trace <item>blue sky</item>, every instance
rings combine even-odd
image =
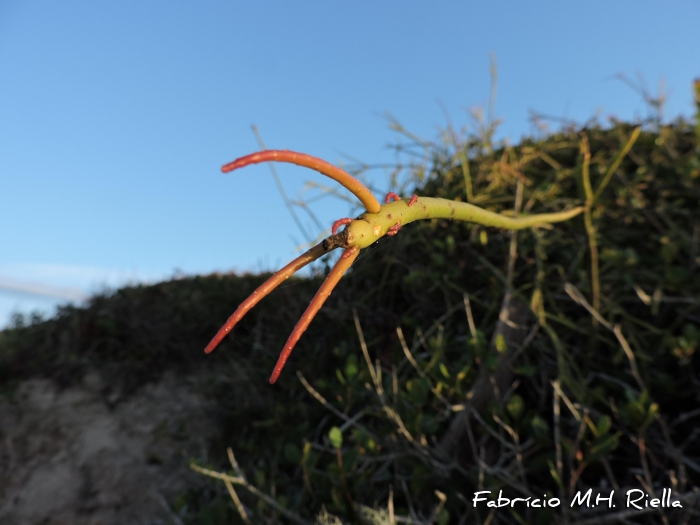
[[[220,165],[259,148],[250,127],[257,124],[268,148],[300,150],[339,164],[356,158],[370,164],[392,163],[395,157],[387,145],[397,139],[382,116],[390,112],[415,134],[434,139],[445,122],[440,100],[458,128],[469,123],[468,108],[487,104],[490,89],[489,56],[494,52],[498,66],[497,117],[504,119],[499,136],[515,142],[530,131],[529,110],[583,122],[597,113],[630,119],[648,114],[641,98],[614,76],[642,74],[654,94],[662,80],[669,95],[666,116],[691,115],[691,80],[700,75],[699,3],[631,1],[547,2],[288,1],[246,2],[123,1],[117,2],[3,0],[0,4],[0,328],[13,310],[50,312],[59,301],[77,300],[105,287],[170,278],[176,270],[186,274],[274,269],[294,257],[304,240],[286,210],[267,166],[259,165],[223,176]],[[278,172],[291,198],[302,197],[306,181],[324,182],[320,176],[300,168],[278,165]],[[328,199],[313,205],[324,226],[354,211],[343,201]],[[365,179],[381,189],[387,188],[388,168],[368,171]]]

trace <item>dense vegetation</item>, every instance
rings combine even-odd
[[[301,340],[279,382],[273,387],[266,382],[283,342],[322,280],[323,267],[315,278],[293,281],[262,302],[206,362],[219,370],[208,394],[221,400],[222,432],[212,464],[200,466],[236,476],[223,450],[230,445],[248,484],[271,496],[275,505],[239,486],[235,489],[252,523],[335,521],[389,523],[390,515],[399,523],[572,523],[594,518],[596,509],[568,506],[576,491],[640,488],[660,496],[662,487],[670,488],[685,508],[633,515],[634,523],[700,521],[698,498],[700,486],[700,365],[694,353],[700,342],[700,165],[697,135],[688,123],[645,125],[637,137],[635,126],[616,121],[608,129],[593,123],[513,145],[491,146],[488,134],[459,139],[448,130],[442,143],[427,143],[408,135],[400,150],[413,159],[407,169],[419,195],[465,200],[498,212],[545,213],[585,203],[588,213],[567,222],[514,234],[440,220],[412,224],[362,257],[343,280]],[[91,366],[110,371],[115,381],[129,386],[157,378],[164,369],[198,367],[205,359],[201,350],[234,308],[268,276],[230,274],[178,278],[151,286],[129,287],[94,297],[85,308],[65,307],[51,320],[16,318],[13,327],[0,333],[0,379],[5,390],[24,377],[47,375],[69,385]],[[210,485],[183,495],[173,505],[185,523],[243,522],[223,482],[212,480]],[[492,490],[492,496],[558,498],[563,504],[553,508],[472,508],[476,490]],[[510,307],[515,326],[498,321],[502,306]],[[616,517],[619,508],[598,513],[597,524]]]

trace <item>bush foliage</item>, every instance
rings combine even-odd
[[[206,360],[218,370],[209,394],[220,400],[223,429],[216,459],[201,467],[225,473],[266,494],[269,500],[235,485],[240,507],[253,523],[314,522],[390,523],[550,523],[612,520],[618,511],[568,506],[576,491],[639,488],[659,495],[668,487],[685,508],[635,514],[635,523],[697,521],[700,483],[700,367],[695,351],[700,344],[700,169],[697,138],[692,126],[680,121],[671,125],[645,126],[627,152],[636,127],[619,121],[606,128],[593,123],[510,145],[492,146],[485,136],[456,137],[449,129],[441,143],[428,143],[407,134],[399,149],[411,159],[406,168],[419,195],[465,200],[497,212],[543,213],[588,203],[587,217],[516,234],[441,220],[418,222],[360,257],[303,336],[278,383],[272,388],[266,381],[284,341],[320,283],[323,270],[310,279],[294,280],[256,307],[213,355],[205,358],[201,350],[234,308],[268,276],[228,274],[180,278],[150,286],[132,286],[94,297],[85,308],[63,307],[54,319],[29,322],[18,317],[12,327],[0,333],[0,378],[4,385],[41,373],[68,385],[90,367],[101,367],[127,386],[156,378],[167,367],[187,369]],[[213,480],[208,488],[182,495],[174,505],[185,523],[244,522],[224,483]],[[550,508],[473,508],[472,497],[477,489],[514,497],[559,498],[563,504]],[[526,315],[519,335],[504,337],[498,323],[505,294]],[[241,467],[236,471],[222,452],[230,445]],[[500,369],[508,379],[505,389],[495,378]]]

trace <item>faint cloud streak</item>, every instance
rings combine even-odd
[[[0,291],[5,290],[9,291],[26,293],[41,296],[79,302],[88,298],[88,295],[79,289],[71,287],[62,287],[54,286],[42,283],[23,281],[3,276],[0,276]]]

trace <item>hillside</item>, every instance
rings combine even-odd
[[[114,415],[147,391],[178,378],[197,377],[191,388],[212,416],[200,426],[215,425],[179,462],[232,473],[225,450],[230,445],[248,481],[309,524],[324,510],[349,522],[371,522],[370,509],[424,523],[546,523],[617,519],[613,511],[568,506],[576,491],[619,492],[634,488],[657,494],[669,487],[684,508],[646,511],[632,516],[635,523],[700,523],[700,365],[694,351],[700,344],[700,162],[696,132],[685,122],[642,128],[616,121],[611,127],[572,128],[513,146],[494,146],[479,136],[431,144],[408,138],[401,151],[417,154],[409,169],[417,194],[466,201],[497,212],[541,213],[589,203],[587,217],[513,234],[470,224],[436,220],[409,225],[358,260],[301,339],[277,385],[266,383],[280,349],[323,277],[291,281],[257,306],[210,357],[201,350],[230,314],[267,276],[226,274],[180,278],[150,286],[128,287],[92,298],[85,308],[65,307],[51,320],[19,319],[0,335],[0,382],[7,406],[22,407],[28,382],[47,381],[61,393],[100,384],[92,400]],[[166,494],[172,519],[201,524],[244,522],[224,483],[201,476]],[[551,508],[473,509],[472,498],[477,489],[517,497],[559,498],[564,504]],[[241,487],[236,492],[255,523],[293,522],[283,512]],[[0,454],[0,478],[20,494],[23,482],[10,472],[20,464],[30,479],[31,447],[19,454],[8,449]],[[13,432],[31,433],[28,427],[2,427],[1,443]],[[0,507],[0,523],[12,523],[12,509]],[[84,509],[85,520],[107,504]],[[510,311],[510,322],[503,322],[502,310]]]

